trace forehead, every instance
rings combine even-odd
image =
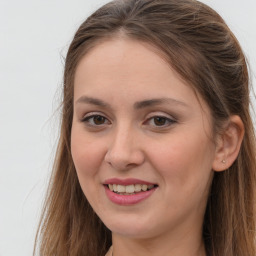
[[[159,67],[159,71],[170,70],[170,65],[163,59],[164,54],[160,50],[154,46],[148,43],[142,41],[126,38],[118,37],[97,42],[95,46],[89,50],[80,62],[76,71],[77,74],[81,68],[89,70],[90,69],[94,69],[96,66],[101,75],[105,73],[105,72],[110,70],[114,72],[116,71],[120,74],[121,71],[126,71],[123,75],[136,70],[136,73],[140,71],[151,71],[152,67],[156,71]],[[138,70],[138,66],[141,68]]]
[[[100,42],[83,57],[78,65],[75,75],[74,88],[75,99],[82,94],[96,94],[105,98],[110,91],[110,96],[114,93],[119,94],[132,95],[135,101],[142,99],[139,97],[152,98],[152,94],[156,97],[162,98],[168,95],[177,98],[178,101],[181,96],[184,100],[189,100],[192,105],[198,105],[200,98],[196,95],[192,86],[187,83],[173,70],[171,66],[166,60],[160,50],[153,46],[147,43],[135,40],[124,38],[116,38]]]
[[[105,79],[111,76],[117,79],[123,79],[128,78],[132,85],[132,80],[137,80],[137,83],[139,83],[138,79],[144,80],[163,77],[170,73],[178,79],[180,79],[178,75],[172,70],[170,66],[160,55],[160,51],[155,47],[144,42],[123,38],[118,38],[100,42],[85,55],[78,64],[75,75],[75,85],[83,83],[85,79],[88,79],[97,81]],[[157,83],[161,83],[160,79]],[[94,76],[96,72],[97,76]]]

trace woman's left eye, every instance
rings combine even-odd
[[[162,127],[167,127],[176,122],[175,120],[168,118],[164,116],[156,116],[152,117],[147,120],[147,124],[152,126],[161,128]]]

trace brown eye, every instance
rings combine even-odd
[[[154,124],[154,125],[158,126],[162,126],[166,125],[167,120],[168,122],[167,118],[163,117],[158,116],[160,117],[155,117],[153,118]]]
[[[99,126],[104,125],[109,123],[108,119],[101,115],[91,115],[86,117],[81,121],[91,126]]]
[[[96,125],[101,125],[105,123],[106,119],[105,117],[98,115],[95,116],[91,119],[93,119],[93,123]]]
[[[145,124],[150,125],[148,126],[154,129],[164,129],[169,127],[176,123],[176,120],[172,119],[168,117],[159,115],[160,116],[153,116],[147,120],[146,120]]]

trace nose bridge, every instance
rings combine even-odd
[[[118,125],[113,133],[113,144],[111,144],[115,147],[119,147],[120,146],[127,150],[128,150],[132,143],[133,139],[133,134],[134,132],[130,125],[126,123]]]
[[[139,140],[138,135],[139,137],[138,131],[130,124],[126,122],[121,122],[113,129],[110,143],[105,158],[107,162],[117,169],[124,170],[131,166],[135,166],[141,164],[144,160],[143,152],[140,147],[138,142]]]

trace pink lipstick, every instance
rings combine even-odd
[[[157,185],[150,182],[145,181],[137,179],[130,178],[128,179],[124,179],[112,178],[114,179],[109,179],[104,182],[104,186],[106,194],[110,201],[111,201],[116,204],[123,205],[133,205],[138,203],[146,199],[152,195],[155,191],[158,186]]]

